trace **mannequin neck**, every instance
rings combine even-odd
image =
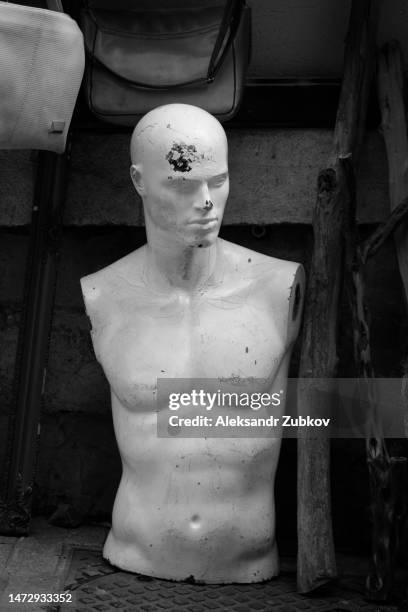
[[[146,258],[146,272],[149,279],[160,290],[178,289],[187,293],[193,293],[207,284],[214,282],[220,258],[218,237],[210,246],[204,247],[192,246],[179,241],[171,236],[166,231],[158,230],[151,231],[151,228],[146,227],[147,233]]]

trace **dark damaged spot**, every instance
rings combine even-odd
[[[293,309],[292,320],[295,321],[297,317],[299,310],[301,299],[301,293],[300,286],[301,285],[297,284],[295,290],[295,295]]]
[[[205,581],[198,579],[195,578],[194,575],[189,575],[184,581],[185,583],[190,584],[204,585],[205,583]]]
[[[199,160],[199,156],[196,147],[193,145],[187,145],[183,143],[174,143],[172,147],[166,156],[166,159],[173,168],[174,172],[190,172],[192,168],[191,164],[194,162]]]

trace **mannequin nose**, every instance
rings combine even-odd
[[[206,200],[204,207],[204,210],[209,211],[213,208],[213,202],[210,200]]]
[[[207,184],[204,184],[198,195],[195,206],[197,209],[205,211],[211,210],[214,206],[211,200],[211,196]]]

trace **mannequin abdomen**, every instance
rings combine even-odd
[[[114,505],[111,530],[104,548],[104,556],[113,564],[125,570],[171,579],[180,580],[190,577],[207,582],[248,582],[264,580],[278,573],[278,564],[275,540],[274,480],[280,448],[280,439],[210,438],[156,438],[156,415],[143,413],[132,414],[116,405],[115,429],[123,463],[123,474]]]

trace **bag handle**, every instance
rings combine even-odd
[[[206,77],[201,77],[196,79],[175,84],[163,85],[157,86],[135,80],[119,75],[102,61],[96,57],[93,51],[86,46],[86,51],[91,57],[92,62],[99,64],[113,76],[131,86],[152,90],[165,90],[193,85],[213,82],[235,38],[240,22],[243,9],[245,5],[245,0],[227,0],[217,37],[210,59]],[[88,7],[87,12],[95,24],[96,29],[98,29],[98,24],[96,19],[92,10]],[[60,0],[46,0],[53,2],[60,2]],[[229,29],[229,34],[225,43],[226,34]]]
[[[224,60],[235,38],[239,26],[242,13],[245,4],[245,0],[228,0],[226,6],[215,45],[210,59],[206,82],[211,83],[214,79]],[[223,48],[223,46],[228,28],[229,32],[228,38]]]

